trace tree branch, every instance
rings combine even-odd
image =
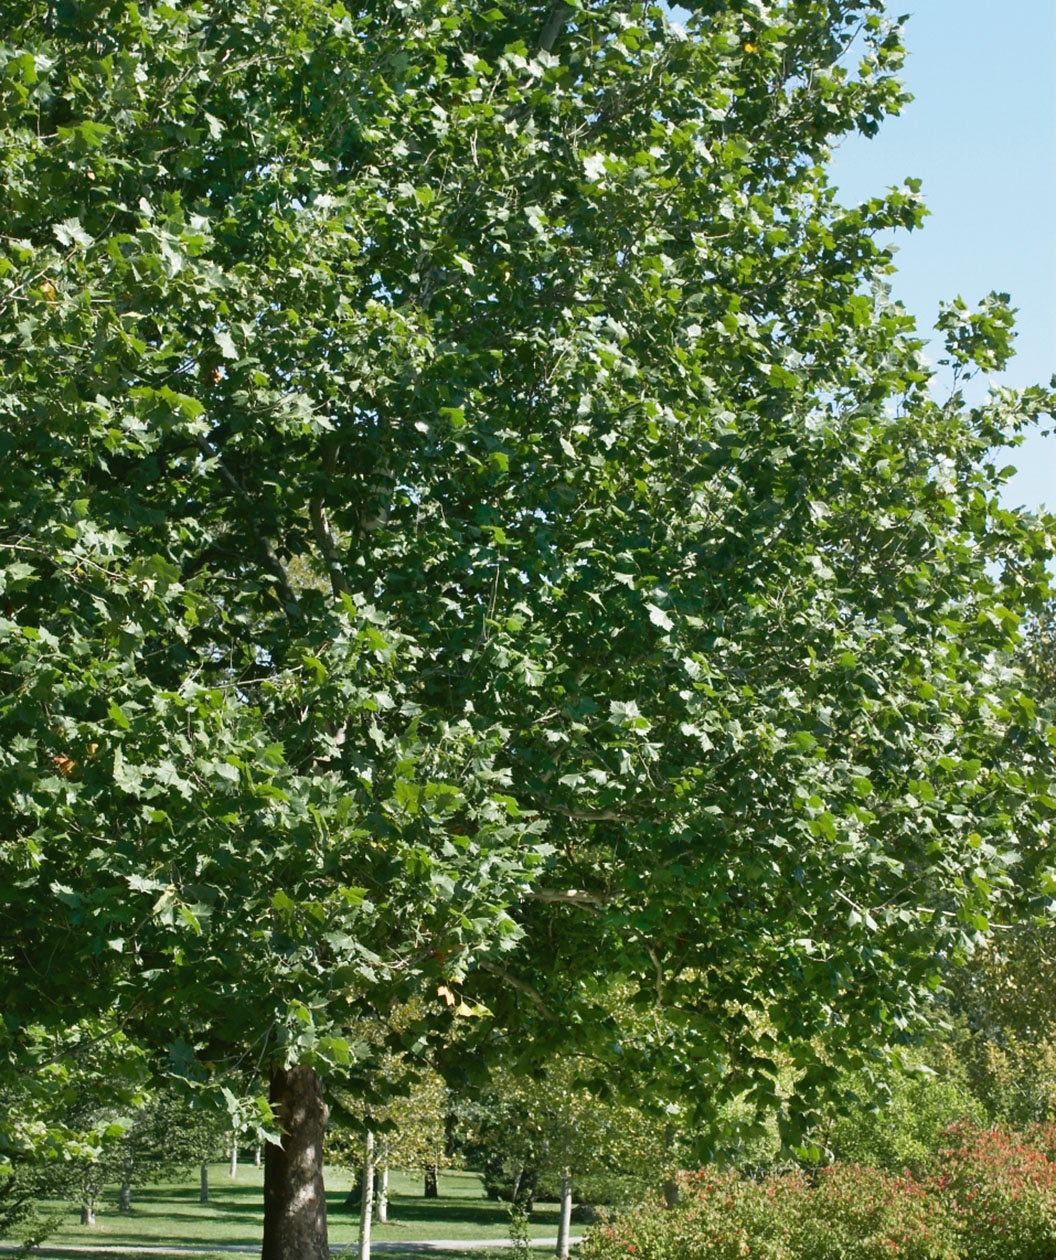
[[[583,890],[571,889],[554,889],[536,888],[528,891],[523,895],[528,899],[550,904],[561,904],[595,906],[602,906],[607,904],[609,900],[608,896]]]
[[[566,3],[556,3],[551,10],[537,43],[537,51],[552,52],[553,47],[574,10],[572,6]]]
[[[290,610],[299,615],[300,611],[299,602],[290,582],[285,569],[270,539],[262,533],[258,533],[257,537],[268,568],[276,579],[285,605]],[[214,461],[221,478],[244,506],[255,512],[253,501],[238,481],[223,463],[220,454],[204,436],[196,436],[196,443],[200,451],[207,459]]]
[[[525,994],[541,1014],[548,1020],[554,1020],[554,1016],[537,990],[527,982],[511,974],[508,970],[489,963],[481,963],[481,969],[494,975],[514,989]]]
[[[309,501],[309,516],[317,546],[327,566],[332,592],[335,597],[348,593],[349,588],[341,565],[340,552],[330,528],[325,507],[325,492],[321,490]],[[328,482],[332,477],[336,462],[336,441],[326,442],[323,449],[323,471]]]
[[[595,810],[571,808],[548,801],[535,801],[534,806],[539,812],[556,814],[574,821],[591,822],[616,822],[628,824],[637,823],[643,821],[643,816],[624,813],[612,808]]]

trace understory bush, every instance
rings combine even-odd
[[[998,1130],[977,1130],[962,1124],[949,1131],[950,1145],[941,1152],[937,1190],[947,1204],[963,1260],[1052,1260],[1056,1255],[1056,1126],[1035,1126],[1021,1133]]]
[[[838,1163],[810,1175],[799,1172],[753,1180],[735,1173],[706,1169],[682,1176],[679,1204],[668,1208],[659,1199],[601,1221],[582,1249],[583,1260],[791,1260],[1019,1260],[1054,1260],[1056,1249],[1056,1128],[1042,1126],[1020,1134],[958,1125],[947,1133],[948,1140],[929,1175],[917,1177],[849,1163]]]

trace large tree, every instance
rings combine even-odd
[[[804,1106],[839,1050],[907,1028],[944,958],[969,948],[1026,823],[1036,830],[1046,758],[1005,662],[1021,617],[1045,589],[1046,524],[998,508],[988,452],[1049,404],[1046,394],[997,392],[982,408],[933,399],[920,337],[883,288],[892,257],[877,237],[924,214],[912,184],[843,209],[825,177],[830,144],[900,108],[900,40],[874,0],[701,4],[684,32],[657,5],[446,1],[9,2],[0,83],[0,402],[3,412],[0,764],[10,808],[0,847],[6,1018],[62,1023],[91,1003],[186,1054],[267,1071],[283,1144],[267,1152],[265,1257],[326,1255],[319,1149],[325,1113],[316,1068],[356,1058],[356,1019],[417,988],[529,1011],[564,1032],[591,1028],[599,974],[609,971],[662,1011],[651,1046],[686,1093],[757,1086],[761,1103],[775,1035],[794,1043]],[[1010,346],[1007,307],[991,299],[942,317],[958,367],[1000,367]]]

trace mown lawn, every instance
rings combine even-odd
[[[77,1207],[62,1208],[62,1226],[49,1236],[47,1243],[136,1246],[181,1245],[260,1245],[262,1213],[262,1171],[251,1165],[240,1165],[236,1178],[231,1180],[226,1163],[210,1166],[210,1202],[201,1205],[197,1172],[177,1183],[133,1187],[131,1212],[117,1211],[117,1187],[108,1190],[96,1206],[96,1226],[81,1226]],[[372,1236],[375,1242],[414,1242],[422,1240],[504,1239],[508,1237],[507,1205],[485,1199],[479,1175],[451,1170],[440,1174],[440,1199],[425,1200],[421,1178],[395,1173],[390,1178],[389,1224],[373,1226]],[[326,1173],[330,1244],[357,1245],[359,1212],[344,1205],[351,1181],[349,1171],[335,1167]],[[540,1204],[531,1215],[530,1237],[543,1238],[556,1236],[558,1210],[555,1204]]]

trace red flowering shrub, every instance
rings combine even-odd
[[[683,1178],[681,1202],[672,1210],[650,1203],[597,1228],[581,1252],[585,1260],[696,1260],[956,1260],[946,1240],[946,1222],[941,1208],[919,1183],[850,1164],[821,1173],[813,1186],[801,1173],[756,1182],[707,1170]]]
[[[1056,1255],[1056,1132],[1053,1126],[1037,1126],[1019,1135],[1002,1130],[979,1130],[966,1126],[956,1126],[949,1131],[950,1145],[941,1152],[936,1188],[948,1204],[960,1260],[1052,1260]]]
[[[579,1252],[582,1260],[672,1260],[797,1260],[797,1255],[781,1240],[781,1210],[767,1195],[763,1186],[730,1173],[721,1173],[707,1169],[682,1177],[682,1195],[676,1208],[666,1208],[662,1202],[647,1203],[599,1224]],[[804,1184],[788,1187],[792,1195],[804,1192]]]
[[[683,1176],[681,1201],[673,1209],[652,1202],[599,1225],[582,1249],[583,1260],[790,1260],[1056,1260],[1056,1127],[1038,1127],[1020,1135],[960,1126],[949,1131],[950,1141],[933,1176],[923,1180],[852,1164],[838,1164],[820,1171],[812,1182],[800,1173],[757,1181],[707,1169]]]

